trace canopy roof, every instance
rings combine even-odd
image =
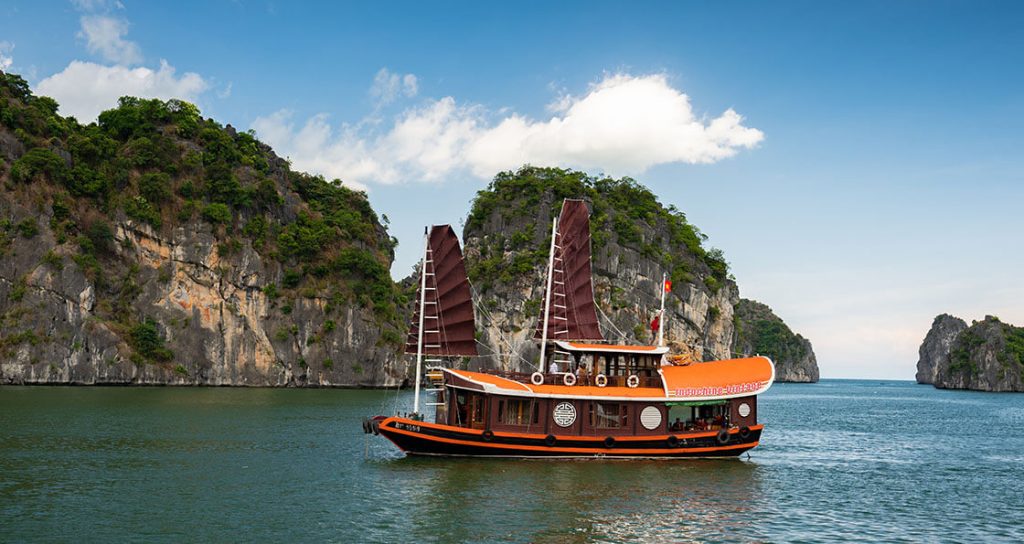
[[[619,345],[556,341],[555,344],[560,348],[566,351],[573,352],[627,353],[635,354],[658,355],[664,354],[670,351],[668,347],[636,345]]]
[[[774,365],[769,358],[757,356],[748,358],[717,361],[710,363],[695,363],[684,366],[664,366],[660,368],[665,386],[665,397],[678,400],[716,399],[755,395],[765,392],[774,381],[775,373]]]
[[[583,398],[607,400],[662,402],[708,401],[750,396],[763,393],[771,386],[775,375],[773,363],[767,357],[752,357],[741,359],[695,363],[684,366],[661,366],[660,371],[664,388],[640,387],[599,387],[588,385],[565,386],[561,385],[534,385],[485,373],[451,369],[446,368],[442,370],[458,378],[464,385],[454,386],[502,395],[541,398]]]

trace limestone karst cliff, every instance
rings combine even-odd
[[[563,169],[525,167],[518,171],[499,174],[488,188],[479,192],[465,225],[464,237],[469,271],[480,302],[481,341],[487,346],[485,364],[524,371],[535,360],[537,348],[533,336],[542,302],[544,272],[552,218],[565,198],[585,198],[591,210],[594,290],[599,310],[599,322],[608,341],[634,343],[653,343],[654,334],[649,325],[658,308],[663,273],[673,282],[666,299],[665,337],[675,352],[689,353],[696,361],[732,358],[736,340],[735,308],[741,302],[721,251],[704,247],[705,238],[676,208],[662,206],[651,192],[632,180],[595,177]],[[801,338],[800,354],[784,355],[779,378],[794,381],[817,381],[818,372],[809,343]]]
[[[817,382],[819,378],[819,371],[810,341],[800,335],[793,332],[768,306],[753,300],[740,299],[736,306],[735,317],[735,353],[743,355],[759,354],[769,356],[776,365],[776,381],[787,382]]]
[[[0,74],[0,383],[102,383],[285,386],[395,384],[405,379],[407,362],[398,356],[403,341],[403,296],[388,274],[394,244],[363,195],[333,182],[296,172],[252,136],[201,117],[193,105],[178,101],[122,99],[119,108],[101,114],[97,123],[85,125],[59,115],[53,99],[34,96],[20,76]]]
[[[920,349],[921,357],[918,364],[918,383],[933,383],[936,388],[1006,392],[1024,392],[1024,328],[1004,323],[994,316],[986,316],[984,320],[974,322],[968,327],[962,320],[943,314],[936,318]]]
[[[963,320],[948,314],[941,314],[935,318],[931,327],[919,349],[919,359],[917,365],[916,382],[923,384],[934,384],[940,367],[948,365],[948,359],[953,343],[961,332],[969,327]]]
[[[410,379],[410,359],[401,355],[414,282],[396,284],[389,275],[395,243],[363,194],[322,178],[297,172],[252,135],[206,118],[189,102],[127,98],[88,125],[60,116],[54,100],[34,95],[21,77],[0,72],[0,384],[42,383],[285,386],[392,386]],[[592,211],[594,289],[606,338],[614,342],[653,342],[650,322],[657,311],[663,272],[673,281],[662,326],[675,351],[689,353],[696,360],[730,358],[738,349],[736,306],[742,303],[722,252],[705,247],[705,238],[675,207],[663,207],[651,192],[629,178],[612,179],[553,168],[528,168],[502,173],[474,200],[463,230],[467,261],[478,304],[478,333],[486,357],[466,364],[526,369],[537,354],[532,336],[539,309],[550,222],[564,198],[586,198]],[[788,362],[765,350],[780,363],[780,380],[812,377],[807,358],[799,359],[803,372],[783,372]]]

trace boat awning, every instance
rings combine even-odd
[[[774,380],[775,374],[774,366],[770,359],[758,356],[747,358],[689,364],[684,366],[663,366],[658,370],[662,375],[667,399],[678,401],[691,401],[723,399],[761,394],[769,388]]]
[[[644,354],[649,355],[662,355],[669,351],[668,347],[633,345],[625,345],[597,344],[561,341],[555,341],[555,344],[561,349],[571,352],[591,352],[614,353]]]

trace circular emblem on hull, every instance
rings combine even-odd
[[[647,406],[640,412],[640,421],[644,428],[648,430],[653,430],[659,427],[662,423],[662,415],[660,410],[654,406]]]
[[[749,417],[751,410],[750,406],[746,403],[741,403],[738,408],[738,412],[741,417]]]
[[[575,422],[577,415],[576,410],[572,403],[566,402],[561,402],[556,405],[553,411],[553,419],[556,424],[561,427],[569,427]]]

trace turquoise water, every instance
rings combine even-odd
[[[0,542],[246,541],[387,542],[617,542],[1024,541],[1024,395],[941,391],[907,382],[827,381],[813,385],[778,384],[762,397],[758,412],[767,426],[762,444],[741,461],[528,461],[405,459],[384,438],[363,436],[359,420],[366,415],[408,408],[412,397],[407,392],[201,388],[0,388]]]

